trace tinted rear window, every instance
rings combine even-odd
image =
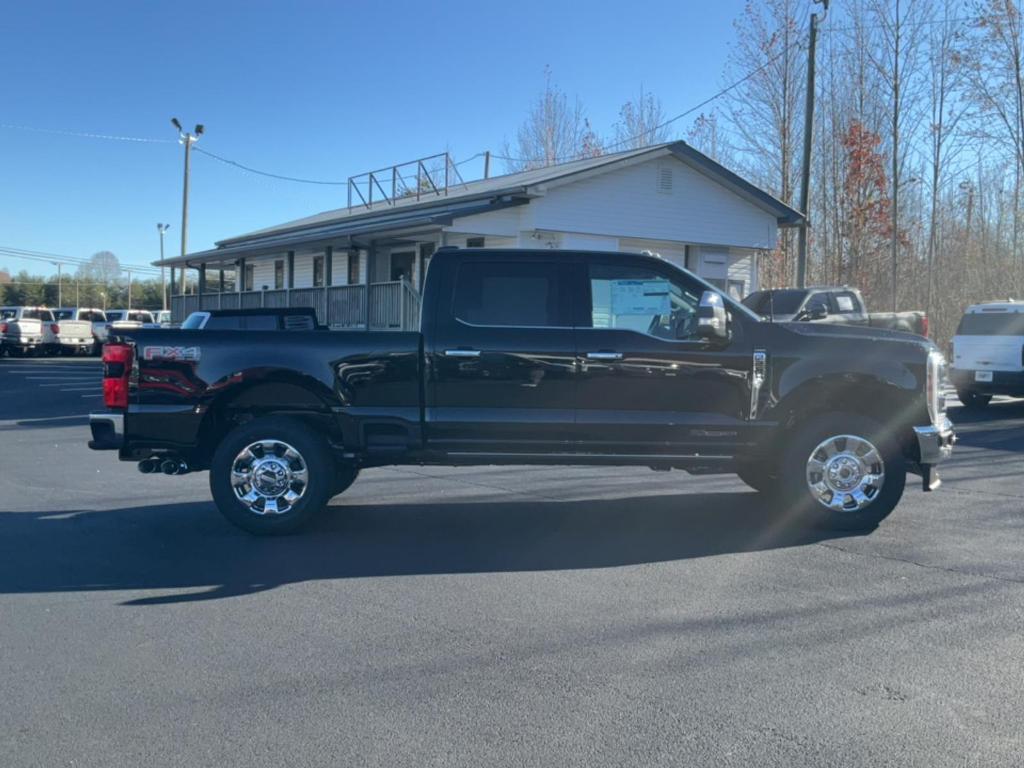
[[[563,296],[564,288],[561,284],[558,264],[550,262],[517,262],[467,261],[460,265],[457,275],[452,312],[456,318],[473,325],[550,327],[568,325],[568,303]]]
[[[1024,336],[1024,312],[1001,312],[997,313],[973,313],[965,315],[958,326],[957,335],[987,335]]]
[[[796,313],[806,295],[806,291],[782,289],[771,291],[758,291],[751,294],[743,300],[743,304],[756,313],[763,316],[768,316],[772,314],[781,315],[787,315]]]
[[[48,310],[24,310],[22,317],[26,319],[35,319],[49,322],[53,321],[53,314]]]

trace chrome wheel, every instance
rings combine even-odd
[[[237,454],[232,465],[231,476],[231,485],[235,495],[254,515],[279,515],[291,511],[305,493],[308,485],[308,466],[302,455],[293,446],[278,440],[260,440],[249,445]]]
[[[813,497],[822,505],[831,510],[841,512],[858,512],[863,510],[875,500],[882,489],[885,479],[885,467],[880,451],[867,439],[852,435],[835,435],[824,440],[811,452],[806,465],[806,483]]]

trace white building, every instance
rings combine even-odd
[[[432,183],[417,174],[416,191],[401,193],[391,169],[367,182],[350,206],[220,241],[214,249],[156,262],[172,268],[172,307],[176,321],[197,308],[279,306],[315,306],[322,321],[334,327],[402,328],[414,326],[423,278],[431,254],[441,246],[500,248],[522,247],[652,252],[687,268],[739,298],[757,288],[756,254],[775,247],[779,228],[800,225],[801,214],[684,143],[679,141],[508,175],[467,182]],[[199,271],[191,294],[180,296],[181,276],[189,268]]]

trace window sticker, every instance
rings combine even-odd
[[[660,315],[669,314],[671,310],[670,299],[670,283],[666,280],[612,280],[611,285],[611,309],[613,315]]]
[[[852,297],[845,295],[839,295],[835,297],[836,299],[837,305],[840,312],[854,312],[854,307]]]

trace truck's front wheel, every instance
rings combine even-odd
[[[783,514],[796,514],[829,529],[852,530],[871,529],[890,514],[902,497],[906,478],[905,462],[898,446],[878,422],[855,414],[829,414],[810,419],[795,430],[784,451],[780,475],[780,500],[784,505]]]
[[[295,420],[278,416],[267,416],[248,422],[229,433],[219,445],[212,459],[210,471],[210,488],[218,508],[230,522],[251,533],[265,535],[290,533],[304,524],[327,504],[334,486],[334,466],[328,445],[320,435]]]

